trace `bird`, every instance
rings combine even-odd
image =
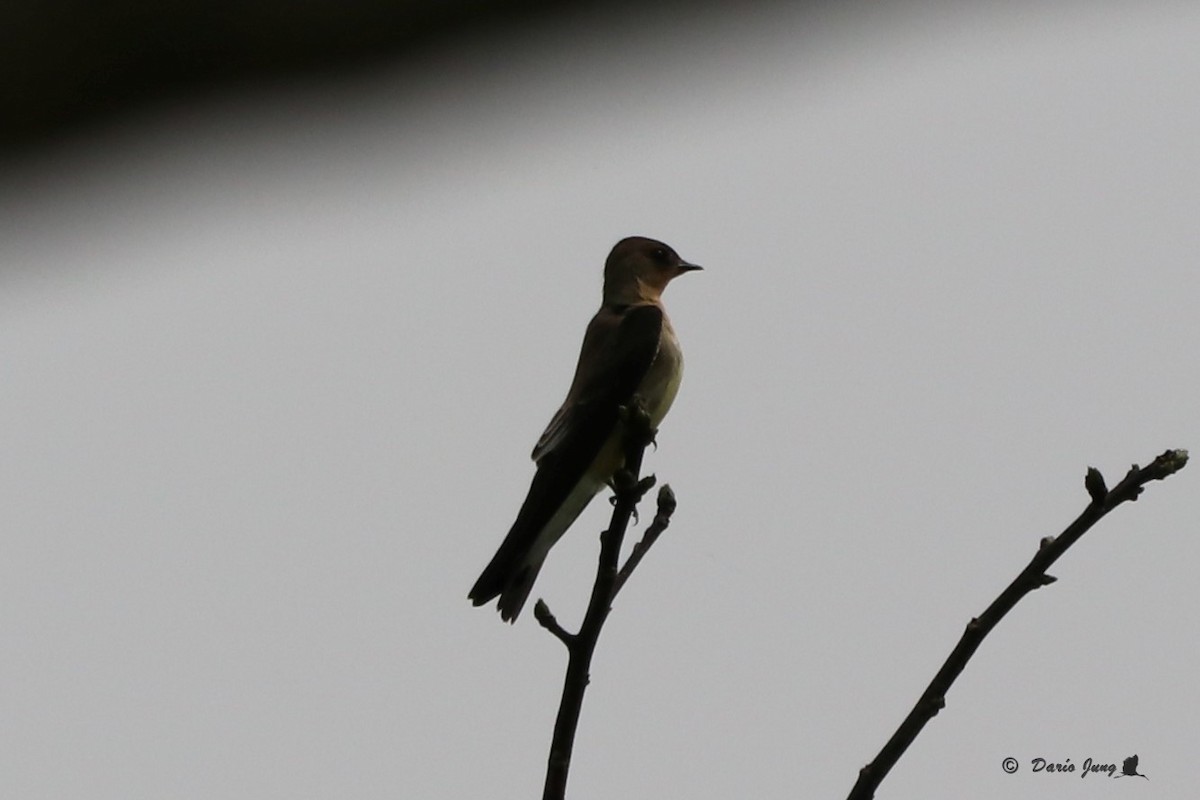
[[[638,400],[649,416],[652,430],[657,428],[672,405],[680,385],[683,363],[680,345],[662,303],[662,292],[675,277],[703,268],[682,259],[670,246],[651,238],[636,236],[622,239],[612,249],[605,262],[601,306],[587,326],[577,365],[566,398],[535,444],[531,455],[537,469],[516,518],[495,554],[467,595],[476,607],[496,599],[502,621],[516,622],[549,551],[624,463],[620,409]]]
[[[1148,777],[1141,773],[1137,772],[1139,759],[1138,755],[1135,754],[1123,760],[1122,774],[1115,777],[1135,776],[1139,776],[1148,780]]]

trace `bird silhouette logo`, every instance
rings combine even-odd
[[[1137,771],[1139,759],[1138,755],[1135,754],[1123,760],[1122,770],[1122,774],[1114,777],[1138,776],[1149,780],[1148,776],[1143,775]]]

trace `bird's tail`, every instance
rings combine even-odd
[[[514,622],[521,611],[530,594],[544,560],[527,566],[518,572],[505,588],[499,597],[498,606],[502,620],[509,622]]]
[[[497,551],[468,594],[469,599],[478,607],[499,596],[498,604],[502,619],[511,622],[516,619],[527,599],[548,552],[580,514],[604,484],[602,480],[588,477],[581,469],[562,469],[560,463],[543,461],[534,478],[527,496],[511,528]],[[580,458],[577,465],[591,463]]]
[[[545,558],[534,563],[525,565],[514,571],[509,564],[497,558],[493,560],[483,572],[470,591],[468,597],[477,606],[485,604],[499,596],[498,605],[502,620],[513,623],[525,605]]]

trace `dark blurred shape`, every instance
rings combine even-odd
[[[245,81],[283,78],[310,72],[364,67],[381,58],[395,58],[462,32],[504,26],[582,5],[532,0],[116,0],[16,0],[0,20],[0,49],[7,61],[0,74],[0,157],[32,149],[89,122],[147,102]]]

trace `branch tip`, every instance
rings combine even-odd
[[[1097,503],[1103,502],[1107,496],[1108,490],[1104,479],[1101,473],[1095,468],[1089,466],[1087,472],[1085,479],[1085,487],[1093,501]]]
[[[1182,469],[1188,463],[1189,453],[1185,448],[1166,451],[1154,460],[1148,469],[1152,470],[1152,479],[1162,479]]]
[[[677,502],[675,494],[669,484],[664,484],[660,489],[658,494],[657,503],[658,514],[670,517],[674,512],[677,506]]]
[[[562,628],[544,600],[539,598],[534,607],[534,615],[537,622],[570,649],[574,636]]]

